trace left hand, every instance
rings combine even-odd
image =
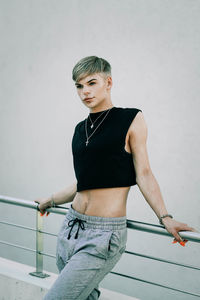
[[[39,204],[38,207],[39,212],[40,210],[40,214],[41,216],[45,215],[45,212],[47,217],[50,213],[51,212],[46,212],[46,208],[51,208],[51,198],[38,198],[35,200],[33,201]]]
[[[186,241],[187,243],[187,240],[183,240],[178,233],[178,232],[183,231],[191,231],[195,232],[196,230],[193,228],[188,226],[187,224],[179,222],[175,220],[170,218],[171,217],[167,217],[162,220],[165,228],[168,232],[174,236],[174,242],[179,242],[183,247]]]

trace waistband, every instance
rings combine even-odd
[[[90,228],[109,229],[117,230],[119,229],[123,229],[127,227],[126,216],[120,217],[105,217],[93,216],[82,214],[73,209],[72,205],[71,205],[66,215],[66,218],[69,220],[75,219],[77,218],[86,222],[84,222],[86,228]]]

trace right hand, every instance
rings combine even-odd
[[[38,208],[42,215],[46,212],[46,209],[51,207],[51,200],[48,198],[39,198],[33,201],[39,204],[38,207]],[[47,212],[47,216],[49,213],[50,212]]]

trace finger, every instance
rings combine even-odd
[[[174,232],[172,233],[176,241],[179,242],[179,243],[183,241],[183,240],[177,232]]]
[[[195,232],[196,230],[194,228],[190,227],[186,224],[184,224],[184,227],[183,225],[179,231],[191,231]]]
[[[46,215],[46,217],[51,213],[49,212],[47,212]]]
[[[43,216],[46,212],[46,210],[43,210],[39,209],[39,211]]]
[[[191,227],[189,227],[188,231],[196,232],[196,229],[195,229]]]
[[[188,241],[189,240],[182,240],[184,241],[180,242],[180,245],[184,247],[185,245]]]
[[[177,240],[175,238],[172,242],[173,244],[177,243]]]
[[[184,245],[189,241],[185,239],[182,241],[178,243],[182,246],[186,246]],[[177,240],[175,238],[172,242],[173,244],[177,243]]]
[[[45,213],[45,211],[40,209],[40,203],[38,203],[37,208],[37,209],[40,213],[40,214],[42,217]]]

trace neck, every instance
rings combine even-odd
[[[115,106],[110,102],[111,103],[105,103],[107,104],[103,103],[105,104],[101,104],[95,107],[91,108],[90,109],[90,113],[95,113],[103,111],[111,108]]]

